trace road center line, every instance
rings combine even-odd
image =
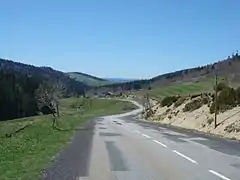
[[[164,144],[156,140],[153,140],[154,142],[166,148],[167,146]]]
[[[175,150],[172,150],[173,152],[184,158],[193,163],[198,164],[196,161],[190,158],[179,152]]]
[[[208,171],[215,175],[221,178],[222,179],[226,180],[230,180],[232,179],[228,178],[217,172],[212,170],[210,170]]]
[[[143,134],[141,135],[147,138],[151,138],[151,137],[145,134]]]

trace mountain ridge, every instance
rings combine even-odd
[[[98,91],[101,93],[109,91],[117,92],[122,91],[136,90],[145,89],[151,89],[155,87],[169,85],[173,83],[181,83],[198,81],[205,78],[211,78],[215,77],[216,70],[219,76],[226,78],[229,83],[233,86],[240,81],[240,57],[238,53],[232,55],[232,56],[222,60],[209,64],[191,68],[185,69],[180,70],[159,75],[149,79],[140,80],[136,80],[127,82],[105,85],[94,90],[94,93]]]

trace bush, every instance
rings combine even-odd
[[[207,119],[207,124],[210,125],[211,125],[214,120],[212,117]]]
[[[166,106],[169,107],[179,99],[179,97],[177,96],[169,96],[165,97],[163,100],[162,98],[161,105],[162,107]]]
[[[240,104],[240,87],[239,87],[235,90],[236,102],[239,106]]]
[[[232,106],[234,106],[236,101],[236,97],[235,99],[236,95],[235,90],[232,88],[227,88],[223,90],[219,93],[218,100],[220,104],[234,105]]]
[[[170,109],[168,109],[167,108],[166,113],[168,113],[172,110]]]
[[[210,106],[210,108],[209,109],[211,114],[213,114],[215,111],[215,102],[213,102]],[[218,108],[217,107],[217,109],[218,109]]]
[[[200,108],[203,104],[203,103],[201,99],[196,99],[192,101],[188,103],[187,103],[183,109],[183,112],[192,111],[193,111]]]
[[[208,96],[204,96],[202,99],[203,104],[208,104],[210,99],[209,98]]]
[[[217,85],[217,92],[219,92],[229,87],[224,83],[222,82],[218,84]],[[215,86],[214,89],[215,91]]]
[[[180,111],[181,110],[177,110],[179,111],[173,112],[174,116],[177,116]]]
[[[184,103],[186,99],[186,97],[182,97],[180,98],[174,103],[174,107],[178,107]]]
[[[223,112],[236,106],[237,104],[236,98],[237,96],[237,92],[232,88],[228,87],[224,89],[219,93],[217,100],[217,110],[221,112]],[[210,109],[210,113],[214,113],[215,111],[215,99],[214,102],[211,104]]]
[[[201,93],[197,93],[199,94],[194,94],[190,95],[190,98],[193,99],[202,95]]]
[[[238,132],[236,133],[240,132],[240,127],[233,123],[225,127],[224,131],[228,132],[229,133],[234,132]]]

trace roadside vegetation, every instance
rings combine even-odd
[[[183,107],[183,112],[192,111],[196,110],[197,109],[198,109],[203,106],[203,105],[208,103],[208,97],[204,97],[200,96],[202,97],[193,100],[186,104],[184,108]]]
[[[42,169],[49,165],[52,159],[57,153],[69,140],[76,130],[81,130],[85,128],[85,122],[90,118],[98,116],[114,114],[131,110],[136,107],[129,102],[113,100],[82,98],[69,98],[60,100],[59,104],[60,116],[57,122],[56,126],[58,129],[52,127],[52,115],[46,115],[36,116],[8,121],[0,122],[0,150],[1,154],[0,159],[0,180],[7,180],[13,179],[26,180],[38,179]],[[11,137],[7,135],[12,134]],[[22,129],[21,127],[27,127]]]
[[[221,84],[221,88],[218,87],[218,88],[217,107],[218,112],[223,112],[227,110],[232,109],[232,108],[240,105],[240,87],[239,87],[236,89],[230,87],[226,85],[223,86],[223,88]],[[210,107],[210,113],[214,113],[215,109],[215,101],[213,96],[213,102]]]
[[[240,122],[239,118],[240,110],[240,87],[236,88],[231,87],[226,83],[221,82],[216,86],[218,87],[210,86],[208,87],[213,89],[211,91],[187,94],[181,94],[183,95],[173,93],[168,96],[164,96],[158,99],[152,96],[149,98],[149,102],[150,106],[145,106],[144,112],[141,114],[141,118],[144,118],[152,121],[161,123],[185,128],[192,129],[203,132],[210,133],[234,139],[240,140]],[[216,99],[217,105],[217,114],[216,125],[215,122],[215,101]],[[215,93],[214,90],[217,90],[217,98],[215,99]]]
[[[193,93],[188,95],[185,93],[181,95],[175,95],[176,93],[175,91],[171,91],[167,93],[171,92],[171,96],[164,96],[161,98],[157,100],[159,100],[162,107],[167,106],[165,107],[169,107],[172,105],[176,108],[178,107],[187,101],[188,101],[183,109],[183,112],[193,111],[207,104],[211,113],[215,112],[215,99],[213,91],[197,93]],[[240,105],[240,87],[239,87],[235,89],[229,86],[225,83],[224,82],[220,82],[216,88],[217,88],[217,111],[219,112],[223,112],[239,105]],[[171,86],[171,89],[180,89],[175,87]],[[184,90],[184,92],[189,92],[188,90]],[[175,86],[179,87],[179,84]],[[185,85],[180,86],[183,87],[187,85]]]

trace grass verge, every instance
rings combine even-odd
[[[98,116],[114,114],[128,111],[135,108],[135,106],[128,102],[114,100],[92,99],[77,99],[71,98],[62,100],[61,105],[61,110],[62,114],[59,120],[59,128],[64,129],[73,129],[68,131],[58,131],[51,128],[51,116],[47,115],[18,119],[4,122],[0,122],[0,164],[0,180],[27,180],[38,179],[42,169],[48,165],[52,158],[68,141],[70,137],[74,135],[75,128],[82,125],[87,119]],[[27,124],[32,124],[30,126],[10,138],[3,137],[6,134],[12,132]]]

